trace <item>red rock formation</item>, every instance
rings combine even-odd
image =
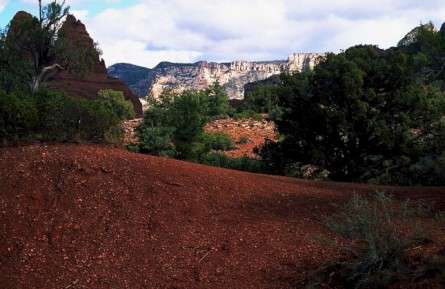
[[[71,15],[69,15],[60,30],[68,41],[67,46],[67,50],[74,53],[80,46],[83,53],[89,54],[89,58],[92,62],[91,68],[86,72],[82,74],[69,72],[70,69],[59,72],[47,85],[49,88],[62,91],[69,95],[74,97],[95,98],[100,90],[105,89],[111,89],[123,92],[126,99],[132,102],[137,116],[142,116],[142,106],[139,100],[122,81],[112,78],[108,76],[105,64],[96,50],[94,42],[88,33],[84,24]],[[11,21],[8,33],[8,39],[15,39],[12,41],[26,41],[38,24],[37,20],[30,14],[23,11],[18,11]],[[63,64],[64,68],[69,68],[70,63],[64,59],[57,59],[57,62]],[[23,57],[30,57],[24,54]]]
[[[11,19],[10,26],[8,32],[8,36],[13,35],[17,35],[21,33],[21,25],[19,24],[26,23],[32,23],[33,19],[32,15],[24,11],[20,11],[15,14],[15,15],[12,20]]]
[[[104,60],[100,58],[99,54],[96,52],[94,42],[88,33],[84,24],[70,14],[60,30],[69,39],[68,48],[72,45],[81,45],[85,51],[92,52],[95,62],[90,71],[81,76],[67,71],[60,72],[48,85],[50,88],[62,91],[72,96],[76,96],[88,98],[95,98],[99,90],[107,89],[111,89],[123,92],[126,99],[132,102],[137,116],[142,116],[142,106],[139,100],[122,81],[112,78],[108,76]]]

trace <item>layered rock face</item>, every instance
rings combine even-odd
[[[308,69],[312,69],[324,54],[312,53],[295,53],[290,56],[287,61],[277,61],[255,62],[237,61],[230,63],[217,63],[199,62],[192,64],[178,64],[165,62],[161,63],[153,69],[153,78],[149,87],[148,96],[155,98],[159,98],[163,91],[167,89],[179,93],[185,90],[198,90],[205,89],[217,80],[226,90],[230,99],[243,99],[244,95],[244,87],[246,84],[266,79],[272,76],[285,72],[294,72]]]
[[[99,55],[96,51],[94,42],[88,33],[84,24],[70,14],[62,26],[61,30],[70,41],[68,47],[71,45],[81,46],[83,51],[89,51],[93,53],[94,63],[91,69],[82,75],[72,73],[66,70],[59,73],[48,83],[48,87],[54,89],[62,91],[69,95],[77,97],[93,98],[97,97],[97,93],[101,90],[106,89],[110,89],[123,92],[126,99],[132,102],[137,116],[142,116],[142,106],[139,100],[122,81],[108,76],[104,60],[100,59]]]

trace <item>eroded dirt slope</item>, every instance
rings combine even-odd
[[[336,205],[347,199],[354,191],[367,192],[376,189],[362,185],[321,183],[232,171],[130,153],[123,150],[90,145],[56,145],[48,146],[37,145],[24,147],[0,149],[0,288],[73,288],[94,288],[98,289],[133,288],[298,288],[300,279],[311,269],[338,254],[315,241],[317,236],[326,232],[318,220]],[[443,189],[403,189],[384,188],[400,196],[435,200],[444,207]]]

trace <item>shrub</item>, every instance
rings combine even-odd
[[[275,162],[283,170],[289,164],[298,163],[315,165],[330,172],[330,178],[336,181],[369,181],[388,184],[416,185],[423,184],[444,184],[445,179],[440,177],[444,173],[440,160],[440,155],[443,150],[444,130],[440,128],[445,112],[445,94],[436,83],[429,83],[425,78],[418,78],[411,56],[398,49],[383,50],[373,46],[355,46],[339,54],[328,54],[312,71],[282,76],[282,81],[276,89],[279,99],[279,105],[282,109],[275,122],[282,139],[274,148],[281,152],[264,152],[263,157],[282,155],[282,159],[272,159],[267,161]]]
[[[41,92],[37,94],[37,104],[42,123],[41,132],[44,140],[69,141],[85,141],[115,143],[119,143],[122,136],[122,131],[119,124],[127,117],[131,116],[128,102],[120,98],[119,94],[113,95],[113,91],[108,91],[97,99],[91,100],[79,98],[72,98],[56,92]]]
[[[84,141],[114,143],[120,143],[122,136],[122,130],[119,124],[127,117],[131,117],[131,110],[126,110],[130,107],[128,102],[122,99],[119,95],[109,91],[97,99],[91,100],[68,97],[61,93],[49,91],[40,91],[32,96],[18,96],[14,94],[0,93],[1,110],[0,127],[1,138],[5,140],[28,140],[35,139],[45,141],[60,141],[75,142]]]
[[[352,199],[343,206],[340,211],[327,219],[326,224],[331,230],[352,241],[352,245],[341,248],[352,258],[334,263],[320,272],[317,278],[323,279],[311,283],[313,289],[318,282],[324,283],[331,282],[328,286],[346,288],[385,288],[395,282],[408,280],[414,272],[409,263],[407,251],[428,239],[427,234],[415,220],[416,217],[423,217],[431,214],[430,208],[422,203],[416,203],[408,201],[401,203],[394,200],[392,196],[384,193],[378,193],[370,199],[355,194]],[[336,277],[327,276],[334,270]]]
[[[250,110],[254,111],[258,113],[270,113],[275,110],[278,104],[278,96],[276,92],[276,89],[280,83],[281,80],[279,75],[275,75],[271,77],[264,80],[259,81],[247,84],[245,87],[244,99],[238,111],[240,112],[244,110]]]
[[[99,99],[102,103],[105,106],[111,111],[115,113],[118,118],[122,120],[134,118],[135,114],[133,106],[130,102],[125,99],[123,92],[119,91],[109,90],[102,90],[98,92]]]
[[[139,139],[140,143],[138,152],[168,157],[176,157],[176,152],[175,147],[172,140],[174,128],[164,127],[156,127],[142,126],[139,131]]]
[[[269,171],[266,166],[261,160],[251,159],[247,157],[235,158],[231,158],[221,153],[216,152],[212,152],[203,157],[200,162],[207,165],[237,170],[246,171],[257,173],[265,173]]]
[[[199,92],[188,91],[177,97],[174,100],[171,107],[168,112],[170,113],[169,119],[172,121],[171,126],[175,128],[173,135],[173,138],[179,158],[193,160],[197,159],[200,155],[197,155],[200,151],[198,143],[203,131],[204,126],[208,119],[208,117],[205,113],[203,105],[206,103]]]
[[[203,134],[202,140],[205,145],[211,150],[222,151],[226,151],[230,150],[234,148],[234,145],[230,137],[226,134],[217,132],[218,133],[207,133]]]
[[[249,109],[239,112],[235,113],[233,116],[234,119],[237,120],[247,119],[251,119],[259,121],[263,119],[263,117],[261,114]]]
[[[206,107],[207,112],[206,113],[209,117],[214,118],[226,116],[230,111],[229,98],[223,87],[217,82],[214,82],[209,88],[202,92],[202,97],[206,99],[207,104]]]
[[[38,118],[38,114],[33,98],[26,96],[19,96],[15,94],[8,94],[0,90],[0,139],[4,144],[9,140],[15,141],[28,136],[29,132],[33,130],[37,127],[39,122]]]
[[[141,151],[159,155],[164,155],[164,151],[167,147],[168,156],[173,148],[176,152],[174,156],[181,159],[197,160],[205,148],[200,142],[203,132],[204,125],[209,118],[206,113],[207,105],[207,100],[201,92],[187,91],[180,95],[176,95],[169,92],[163,94],[160,101],[152,101],[151,106],[144,116],[144,121],[138,132],[141,143]]]

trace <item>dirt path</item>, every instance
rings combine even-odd
[[[98,289],[123,288],[298,288],[300,280],[310,269],[339,254],[316,242],[316,235],[328,234],[318,220],[332,209],[334,204],[343,202],[354,192],[371,192],[376,189],[362,185],[312,182],[286,178],[252,174],[202,166],[183,162],[134,154],[122,150],[97,146],[55,145],[0,149],[0,288],[72,288],[94,288]],[[445,207],[444,188],[428,189],[383,188],[400,196],[436,200],[441,207]]]

